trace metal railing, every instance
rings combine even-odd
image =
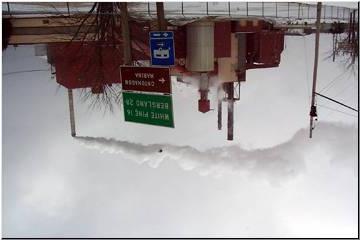
[[[209,16],[210,17],[228,17],[233,18],[250,17],[299,20],[306,19],[316,19],[316,5],[303,3],[291,2],[227,2],[165,2],[164,5],[165,14],[167,19],[191,19]],[[36,3],[32,2],[25,3],[13,2],[3,2],[2,12],[3,16],[20,17],[25,17],[37,15],[42,16],[56,16],[78,14],[84,14],[89,11],[93,3],[77,2],[62,3],[58,2],[53,3],[41,2]],[[148,19],[156,19],[156,2],[136,2],[129,4],[130,11],[130,16]],[[327,5],[323,5],[322,10],[322,20],[330,20],[349,21],[350,13],[354,10],[346,7],[342,7]],[[355,14],[359,15],[357,9]]]

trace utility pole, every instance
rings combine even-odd
[[[315,54],[314,65],[313,76],[312,95],[311,101],[310,120],[310,132],[309,137],[312,138],[312,130],[314,129],[313,124],[314,117],[317,117],[317,112],[315,104],[316,87],[317,75],[318,62],[319,48],[320,25],[321,11],[322,5],[320,1],[317,4],[317,12],[316,29],[315,48]]]
[[[68,99],[69,103],[70,119],[71,135],[73,137],[75,137],[76,136],[75,123],[74,106],[73,99],[73,94],[72,89],[68,89]]]
[[[128,20],[128,13],[127,2],[122,2],[120,3],[121,19],[121,28],[122,32],[123,48],[124,52],[123,59],[124,65],[131,65],[132,60],[131,47],[131,42],[129,25]]]
[[[167,24],[165,19],[164,8],[164,3],[162,2],[156,2],[157,15],[158,29],[160,31],[166,31],[167,29]]]

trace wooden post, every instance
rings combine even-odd
[[[73,98],[73,94],[72,89],[68,89],[68,100],[69,104],[70,118],[71,135],[73,137],[77,136],[76,135],[75,122],[74,107]]]
[[[237,62],[238,60],[237,71],[237,75],[238,79],[237,80],[238,82],[242,82],[246,80],[246,74],[245,76],[246,70],[246,52],[247,46],[246,37],[246,33],[237,33],[236,36],[238,43],[238,57]]]
[[[221,130],[222,128],[222,101],[220,98],[218,101],[218,130]]]
[[[313,76],[312,95],[311,101],[310,118],[310,132],[309,137],[312,138],[313,122],[313,118],[317,116],[315,102],[316,85],[317,77],[318,60],[319,50],[319,42],[320,30],[320,26],[321,10],[322,6],[321,2],[317,2],[317,12],[316,29],[315,48],[315,54],[314,65]]]
[[[165,19],[164,8],[164,3],[162,2],[156,2],[157,14],[158,26],[158,30],[161,31],[166,31],[167,29],[167,24]]]
[[[220,86],[218,89],[217,95],[218,93],[218,130],[221,130],[222,128],[222,99],[220,98],[221,88]]]
[[[128,13],[127,2],[122,2],[120,3],[121,19],[121,26],[123,43],[123,47],[124,51],[123,60],[124,65],[131,65],[132,61],[131,46],[131,42],[129,25],[128,20]]]
[[[226,88],[228,97],[227,102],[228,100],[228,117],[227,128],[228,126],[227,140],[232,141],[233,139],[233,128],[234,122],[233,124],[234,118],[234,96],[234,84],[233,82],[229,82],[227,83],[226,84]]]

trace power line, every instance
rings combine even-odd
[[[36,72],[49,71],[49,69],[39,69],[35,70],[27,70],[17,71],[13,72],[3,73],[3,76],[11,75],[16,74],[31,72]]]
[[[317,95],[329,100],[334,102],[345,107],[357,112],[358,112],[358,110],[347,105],[345,105],[345,104],[330,98],[319,93],[315,92],[315,95]]]
[[[343,93],[347,90],[352,86],[352,82],[349,81],[348,84],[346,84],[344,88],[343,88],[339,91],[335,93],[333,97],[335,98],[342,94]]]
[[[330,110],[336,111],[337,112],[342,113],[349,116],[356,117],[357,119],[358,116],[344,112],[334,108],[329,107],[324,105],[318,104],[317,106],[329,109]]]
[[[346,72],[344,72],[342,73],[335,78],[333,80],[326,84],[326,86],[322,87],[322,89],[318,92],[323,92],[324,90],[328,90],[335,84],[337,80],[341,79],[341,77],[343,77]]]

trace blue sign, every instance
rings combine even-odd
[[[151,61],[151,65],[170,66],[174,65],[175,63],[174,37],[174,33],[170,31],[152,31],[154,32],[150,32],[150,41]]]

